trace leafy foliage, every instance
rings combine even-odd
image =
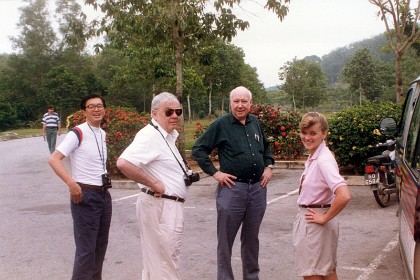
[[[10,128],[12,128],[15,124],[15,123],[17,116],[16,109],[13,105],[13,104],[9,102],[1,101],[1,97],[0,99],[0,130],[4,130]]]
[[[138,131],[150,122],[150,114],[139,114],[134,109],[125,107],[115,107],[111,106],[106,109],[106,114],[103,122],[101,126],[107,133],[106,143],[107,141],[108,154],[107,167],[108,173],[114,176],[123,176],[120,171],[116,167],[116,162],[118,158],[124,150],[133,140]],[[66,126],[69,130],[75,126],[87,121],[80,110],[74,113],[67,118]]]
[[[329,133],[327,139],[328,145],[335,154],[338,164],[344,167],[352,167],[359,172],[364,168],[367,158],[376,155],[382,152],[374,146],[378,143],[386,141],[386,138],[379,132],[379,123],[382,118],[389,117],[400,118],[401,109],[401,105],[392,102],[376,104],[370,102],[362,106],[354,106],[338,113],[329,119]]]
[[[410,5],[410,0],[397,0],[393,1],[369,0],[370,3],[378,7],[379,9],[378,15],[384,23],[386,28],[389,39],[388,42],[390,45],[395,56],[396,91],[396,101],[400,103],[403,99],[403,80],[402,61],[405,53],[416,41],[420,36],[420,26],[418,26],[420,1],[417,1],[417,4],[413,3],[415,5]]]
[[[350,84],[350,89],[362,95],[371,101],[375,101],[377,97],[381,96],[381,89],[380,82],[378,76],[378,70],[377,63],[374,59],[370,52],[366,47],[357,51],[347,62],[342,72],[342,74],[347,82]]]
[[[326,88],[326,80],[322,70],[318,63],[311,60],[297,60],[296,58],[292,61],[286,62],[284,66],[280,68],[279,75],[280,80],[284,81],[284,84],[282,88],[290,97],[293,103],[294,111],[298,108],[315,107],[325,98]]]

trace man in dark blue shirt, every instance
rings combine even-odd
[[[259,243],[258,234],[267,204],[266,199],[267,192],[266,187],[271,178],[274,161],[266,136],[256,116],[249,114],[252,103],[252,93],[246,88],[241,86],[232,90],[230,94],[230,102],[231,112],[219,118],[209,126],[193,146],[192,155],[203,171],[215,178],[218,182],[216,202],[218,215],[217,220],[217,234],[218,238],[217,255],[217,262],[218,266],[217,279],[222,280],[234,279],[231,263],[232,248],[237,233],[242,223],[241,240],[241,252],[243,272],[243,279],[252,280],[258,279],[259,271],[258,257],[259,253]],[[209,158],[209,154],[216,148],[219,156],[220,170],[215,167]]]

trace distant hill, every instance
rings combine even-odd
[[[327,77],[327,82],[330,84],[334,84],[338,79],[340,75],[341,71],[349,58],[353,56],[356,51],[363,48],[367,48],[371,51],[372,56],[380,60],[387,61],[392,61],[394,57],[393,53],[382,51],[387,44],[387,37],[385,33],[374,36],[371,38],[363,40],[338,48],[323,56],[321,58],[315,55],[310,55],[302,58],[306,60],[315,61],[320,64],[324,72]],[[272,87],[265,88],[266,92],[278,91],[278,86],[270,86]]]
[[[279,90],[278,86],[270,86],[272,87],[265,88],[266,93],[267,92],[278,91]]]
[[[373,56],[380,60],[389,61],[394,59],[393,53],[388,53],[380,50],[387,45],[387,38],[385,34],[380,34],[369,39],[362,40],[343,47],[338,48],[325,55],[320,58],[314,55],[307,56],[303,59],[305,59],[318,62],[326,75],[328,83],[331,84],[335,83],[338,79],[342,69],[349,58],[353,56],[356,51],[363,48],[368,48]]]

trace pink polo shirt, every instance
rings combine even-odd
[[[334,193],[338,187],[348,184],[339,173],[338,165],[333,155],[326,145],[325,141],[323,141],[312,156],[305,162],[305,169],[302,175],[301,180],[304,175],[304,178],[300,194],[297,201],[298,205],[312,205],[331,204],[334,199]]]

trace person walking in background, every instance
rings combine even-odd
[[[93,94],[82,99],[81,106],[82,112],[86,118],[86,122],[77,126],[67,134],[65,138],[49,158],[48,162],[57,175],[68,185],[71,199],[71,210],[73,221],[76,249],[72,280],[101,279],[103,264],[107,248],[112,212],[112,201],[108,189],[112,187],[106,168],[107,155],[106,136],[105,132],[100,126],[105,115],[106,101],[99,95]],[[69,157],[72,169],[71,176],[66,170],[62,162],[65,157]]]
[[[61,128],[59,115],[55,112],[54,111],[54,106],[50,105],[48,107],[47,106],[48,112],[44,114],[42,119],[43,129],[43,134],[44,142],[46,139],[50,153],[51,155],[54,151],[56,146],[56,142],[57,134],[60,135],[61,133]]]
[[[131,144],[126,148],[117,161],[117,166],[125,176],[138,183],[141,190],[136,209],[140,233],[142,256],[143,261],[142,280],[148,280],[181,279],[179,268],[180,251],[184,225],[184,202],[187,195],[187,186],[192,182],[186,182],[184,177],[186,167],[182,157],[175,144],[179,134],[176,130],[179,120],[182,114],[182,109],[179,101],[172,93],[162,92],[153,98],[151,105],[151,123],[140,130]]]
[[[337,265],[337,249],[339,233],[339,225],[335,217],[342,211],[350,200],[350,193],[345,180],[339,173],[339,169],[333,154],[327,147],[325,142],[328,126],[325,116],[316,112],[310,112],[303,116],[300,123],[300,133],[302,142],[310,154],[305,164],[305,168],[300,181],[299,196],[297,202],[300,207],[293,226],[293,243],[295,251],[295,263],[298,276],[302,276],[306,280],[338,280],[336,269]]]
[[[192,155],[203,171],[219,181],[216,192],[217,220],[217,235],[218,239],[217,252],[217,280],[223,280],[234,279],[231,261],[233,243],[240,227],[242,224],[241,239],[241,251],[243,274],[243,279],[250,280],[259,279],[259,230],[267,206],[267,185],[271,178],[274,161],[266,136],[256,116],[249,114],[252,103],[252,94],[247,88],[240,86],[230,91],[230,102],[231,112],[216,119],[197,140],[192,149]],[[220,170],[217,170],[208,156],[214,149],[218,151]]]

